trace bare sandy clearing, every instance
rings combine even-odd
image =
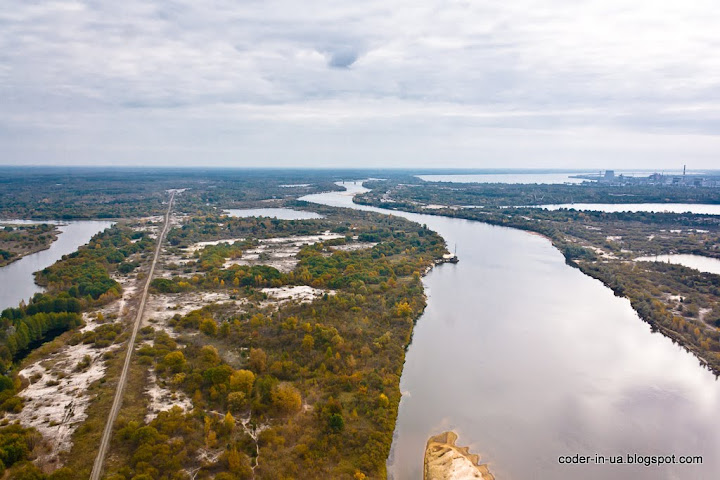
[[[332,251],[353,251],[373,248],[378,243],[374,242],[356,242],[354,243],[348,243],[348,244],[329,247]]]
[[[228,268],[234,265],[250,266],[261,265],[270,266],[284,273],[292,271],[298,263],[296,256],[303,246],[333,239],[341,238],[344,236],[326,231],[321,234],[304,236],[277,237],[258,240],[259,244],[252,248],[245,250],[241,258],[229,259],[225,261],[223,268]],[[237,241],[243,241],[242,237],[233,239],[199,242],[188,247],[187,252],[194,253],[210,245],[217,245],[223,243],[231,244]],[[180,264],[181,258],[173,259],[173,263]]]
[[[276,237],[264,239],[259,239],[260,243],[276,244],[280,243],[291,244],[299,247],[306,244],[312,244],[323,241],[332,239],[343,238],[344,235],[337,234],[326,231],[321,234],[315,235],[283,237]]]
[[[246,238],[233,238],[229,239],[225,239],[210,241],[205,241],[196,243],[191,245],[186,248],[186,252],[193,253],[206,247],[207,246],[213,246],[225,243],[230,244],[240,241],[244,241]]]
[[[336,291],[318,289],[308,286],[284,286],[286,287],[268,288],[264,288],[260,290],[278,303],[293,301],[297,301],[301,303],[311,302],[325,294],[334,295]]]
[[[148,384],[145,392],[149,399],[148,410],[145,419],[146,424],[150,422],[162,411],[169,410],[176,406],[186,411],[192,410],[192,402],[185,394],[179,391],[174,392],[158,384],[157,376],[152,369],[148,376]]]
[[[50,440],[51,449],[40,457],[40,463],[51,462],[61,451],[69,451],[72,446],[72,435],[76,429],[87,417],[86,411],[92,399],[87,393],[89,386],[104,377],[106,369],[104,354],[118,348],[121,344],[114,344],[104,348],[95,348],[88,344],[65,345],[57,352],[26,367],[19,374],[29,379],[32,383],[18,394],[26,400],[23,410],[14,416],[23,425],[37,428],[44,438]],[[127,313],[127,304],[134,296],[137,289],[136,277],[115,277],[124,289],[121,297],[95,312],[103,314],[106,319],[122,319]],[[77,331],[83,333],[95,330],[98,326],[106,322],[98,322],[96,316],[83,313],[85,325]]]
[[[167,321],[176,314],[185,315],[204,306],[214,303],[234,303],[240,312],[240,306],[244,305],[247,301],[243,299],[238,300],[230,298],[231,292],[227,291],[215,291],[209,292],[188,292],[172,294],[151,294],[148,298],[143,318],[143,326],[152,325],[156,327],[160,326],[167,331],[171,336],[175,335],[171,328],[166,326]]]
[[[229,259],[223,264],[223,268],[228,268],[234,265],[252,266],[257,265],[264,265],[272,267],[283,273],[287,273],[293,270],[299,262],[296,256],[300,250],[300,246],[285,246],[285,244],[273,245],[262,244],[257,247],[244,251],[242,258]]]
[[[587,248],[595,252],[596,254],[605,259],[617,259],[618,257],[613,254],[609,253],[598,247],[593,246],[589,245],[583,245],[584,248]]]
[[[48,359],[40,360],[18,373],[34,382],[18,394],[25,399],[25,406],[19,414],[8,415],[9,420],[19,420],[22,425],[36,428],[45,438],[50,440],[51,450],[39,460],[45,462],[52,461],[61,451],[69,451],[72,445],[72,435],[76,429],[87,417],[86,410],[92,398],[86,393],[90,385],[104,377],[106,369],[103,354],[117,348],[117,344],[106,348],[98,349],[85,344],[68,345]]]

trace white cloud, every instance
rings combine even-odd
[[[685,163],[702,168],[715,167],[720,123],[720,32],[720,11],[713,1],[559,1],[385,1],[347,2],[243,1],[39,1],[15,2],[0,0],[0,163],[106,163],[187,162],[253,164],[323,164],[408,166],[441,162],[445,166],[552,166],[573,161],[579,167],[614,165],[663,166]]]

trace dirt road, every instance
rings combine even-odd
[[[175,192],[171,192],[168,209],[165,215],[164,226],[157,240],[157,245],[151,265],[142,294],[131,336],[128,342],[128,346],[124,364],[118,383],[115,395],[103,433],[98,451],[89,480],[99,480],[102,472],[107,451],[109,446],[114,423],[119,412],[126,383],[131,359],[135,344],[136,337],[142,320],[150,285],[163,243],[164,238],[169,229],[170,221],[170,216],[174,200]]]

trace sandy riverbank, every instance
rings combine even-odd
[[[463,480],[468,479],[495,480],[494,476],[489,472],[487,465],[480,465],[478,455],[469,453],[468,447],[459,447],[454,444],[458,436],[453,432],[444,432],[429,439],[425,451],[423,475],[423,480]]]

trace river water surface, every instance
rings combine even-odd
[[[575,204],[565,204],[543,205],[536,207],[550,210],[565,209],[572,209],[586,211],[621,212],[651,212],[686,213],[716,215],[720,215],[720,205],[714,204],[689,204],[667,203],[643,203],[609,204],[573,203]]]
[[[452,174],[444,175],[440,174],[424,175],[417,175],[417,177],[425,181],[430,182],[467,183],[497,183],[520,184],[562,184],[569,183],[578,184],[587,181],[579,178],[573,178],[579,173],[493,173],[491,174]]]
[[[228,209],[224,211],[229,215],[235,217],[269,217],[284,220],[313,219],[322,218],[322,215],[312,212],[303,211],[286,208],[256,208],[254,209]]]
[[[720,275],[720,260],[713,258],[698,255],[686,254],[671,254],[669,255],[659,255],[639,257],[634,259],[636,261],[649,261],[662,262],[682,265],[703,272],[716,274]]]
[[[399,386],[403,392],[388,469],[394,479],[421,479],[424,445],[430,436],[451,429],[459,433],[459,444],[467,445],[487,463],[498,480],[553,479],[717,479],[720,472],[720,383],[697,359],[641,321],[626,300],[615,296],[607,287],[565,264],[563,256],[544,238],[524,232],[461,219],[384,210],[352,204],[352,194],[365,190],[357,183],[344,183],[348,191],[305,196],[303,200],[329,205],[389,213],[425,224],[442,235],[451,246],[457,243],[458,265],[446,264],[435,268],[423,279],[429,296],[427,309],[417,322]],[[560,465],[559,455],[620,456],[627,462],[627,455],[703,455],[703,465],[638,466],[624,465]]]
[[[72,253],[80,246],[85,244],[97,233],[112,226],[113,222],[105,221],[73,221],[59,225],[60,234],[55,242],[47,249],[27,256],[0,269],[0,311],[9,307],[17,307],[21,300],[26,301],[36,293],[42,291],[42,288],[35,284],[33,273],[52,265],[64,255]],[[3,223],[21,223],[13,220]],[[32,221],[23,223],[44,223]]]

